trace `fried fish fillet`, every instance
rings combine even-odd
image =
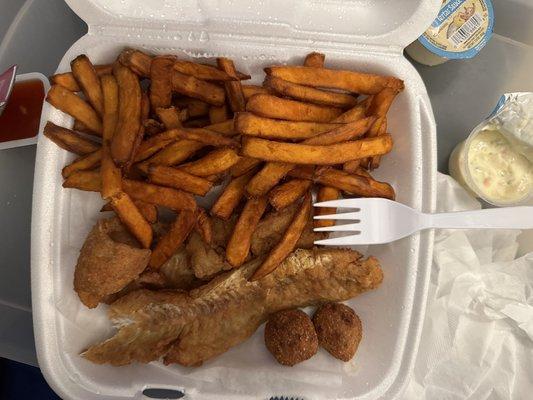
[[[94,308],[108,296],[117,293],[134,280],[144,271],[150,256],[150,250],[140,248],[133,237],[127,232],[118,219],[114,218],[98,221],[87,237],[80,251],[74,274],[74,288],[83,304],[90,308]]]
[[[201,236],[197,232],[193,232],[190,237],[186,246],[186,251],[188,252],[190,259],[190,265],[195,276],[200,279],[209,279],[216,274],[222,271],[232,269],[232,266],[226,262],[225,257],[224,249],[205,243]]]
[[[190,292],[141,290],[128,294],[111,305],[109,315],[114,324],[118,327],[118,331],[112,338],[91,347],[82,354],[86,359],[100,364],[125,365],[134,361],[149,362],[164,357],[165,364],[176,363],[187,366],[196,366],[224,352],[249,338],[269,314],[283,309],[306,306],[327,301],[341,301],[349,299],[365,291],[376,288],[382,281],[383,276],[378,260],[372,257],[363,260],[361,254],[355,251],[343,249],[325,250],[307,250],[299,249],[293,253],[271,274],[257,281],[249,283],[248,279],[260,263],[260,259],[254,260],[237,269],[221,274],[205,285]]]
[[[184,246],[182,246],[166,263],[162,265],[160,272],[165,278],[170,288],[185,290],[190,290],[202,285],[204,282],[198,279],[197,279],[191,266],[190,257]]]

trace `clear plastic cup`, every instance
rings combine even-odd
[[[528,204],[531,202],[533,187],[531,168],[529,174],[529,191],[525,191],[522,195],[517,194],[517,196],[507,199],[501,199],[491,198],[482,187],[478,185],[472,175],[472,167],[469,161],[469,157],[471,157],[470,151],[473,139],[482,132],[484,131],[487,126],[483,124],[474,129],[467,139],[459,143],[454,149],[449,158],[449,172],[452,177],[474,196],[492,205],[500,207],[522,205]]]

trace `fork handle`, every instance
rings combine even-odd
[[[488,209],[447,213],[427,214],[423,214],[425,228],[458,228],[456,229],[467,228],[481,229],[485,228],[489,229],[493,228],[508,229],[533,229],[533,207],[527,206],[522,206],[518,207],[512,207]]]

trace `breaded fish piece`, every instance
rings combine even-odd
[[[175,289],[190,290],[203,284],[204,282],[198,279],[197,279],[191,266],[190,257],[184,246],[183,246],[166,262],[160,267],[160,272],[165,278],[168,283],[168,286]]]
[[[186,246],[186,250],[189,255],[190,265],[195,276],[200,279],[208,279],[220,272],[223,271],[232,269],[232,266],[226,262],[224,250],[223,248],[216,248],[215,246],[207,244],[197,232],[193,232],[190,237]]]
[[[146,267],[151,253],[150,249],[142,249],[136,245],[135,239],[127,232],[118,219],[113,218],[98,221],[87,237],[80,251],[74,275],[74,288],[83,304],[90,308],[94,308],[108,296],[118,292],[141,275]]]
[[[187,366],[196,366],[224,352],[249,338],[257,328],[270,314],[283,309],[302,307],[327,301],[344,301],[364,292],[375,288],[381,283],[383,275],[377,260],[373,257],[363,260],[360,252],[344,249],[322,250],[317,249],[307,250],[299,249],[293,253],[272,273],[262,279],[252,282],[247,281],[261,262],[261,258],[254,260],[237,269],[219,275],[205,285],[188,293],[176,291],[160,291],[140,290],[126,295],[110,306],[109,316],[119,330],[113,337],[88,349],[82,355],[89,360],[101,364],[124,365],[135,361],[148,362],[164,357],[165,364],[176,363]]]

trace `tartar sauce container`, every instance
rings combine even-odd
[[[523,204],[528,204],[531,199],[533,191],[533,93],[512,93],[502,96],[491,116],[475,128],[466,140],[458,144],[452,153],[449,160],[449,169],[450,175],[477,197],[497,206],[505,206]]]
[[[492,35],[494,20],[494,14],[491,0],[444,0],[438,15],[431,25],[419,39],[409,45],[406,49],[407,54],[416,61],[422,64],[430,66],[441,64],[451,59],[464,59],[474,57],[485,45]]]

